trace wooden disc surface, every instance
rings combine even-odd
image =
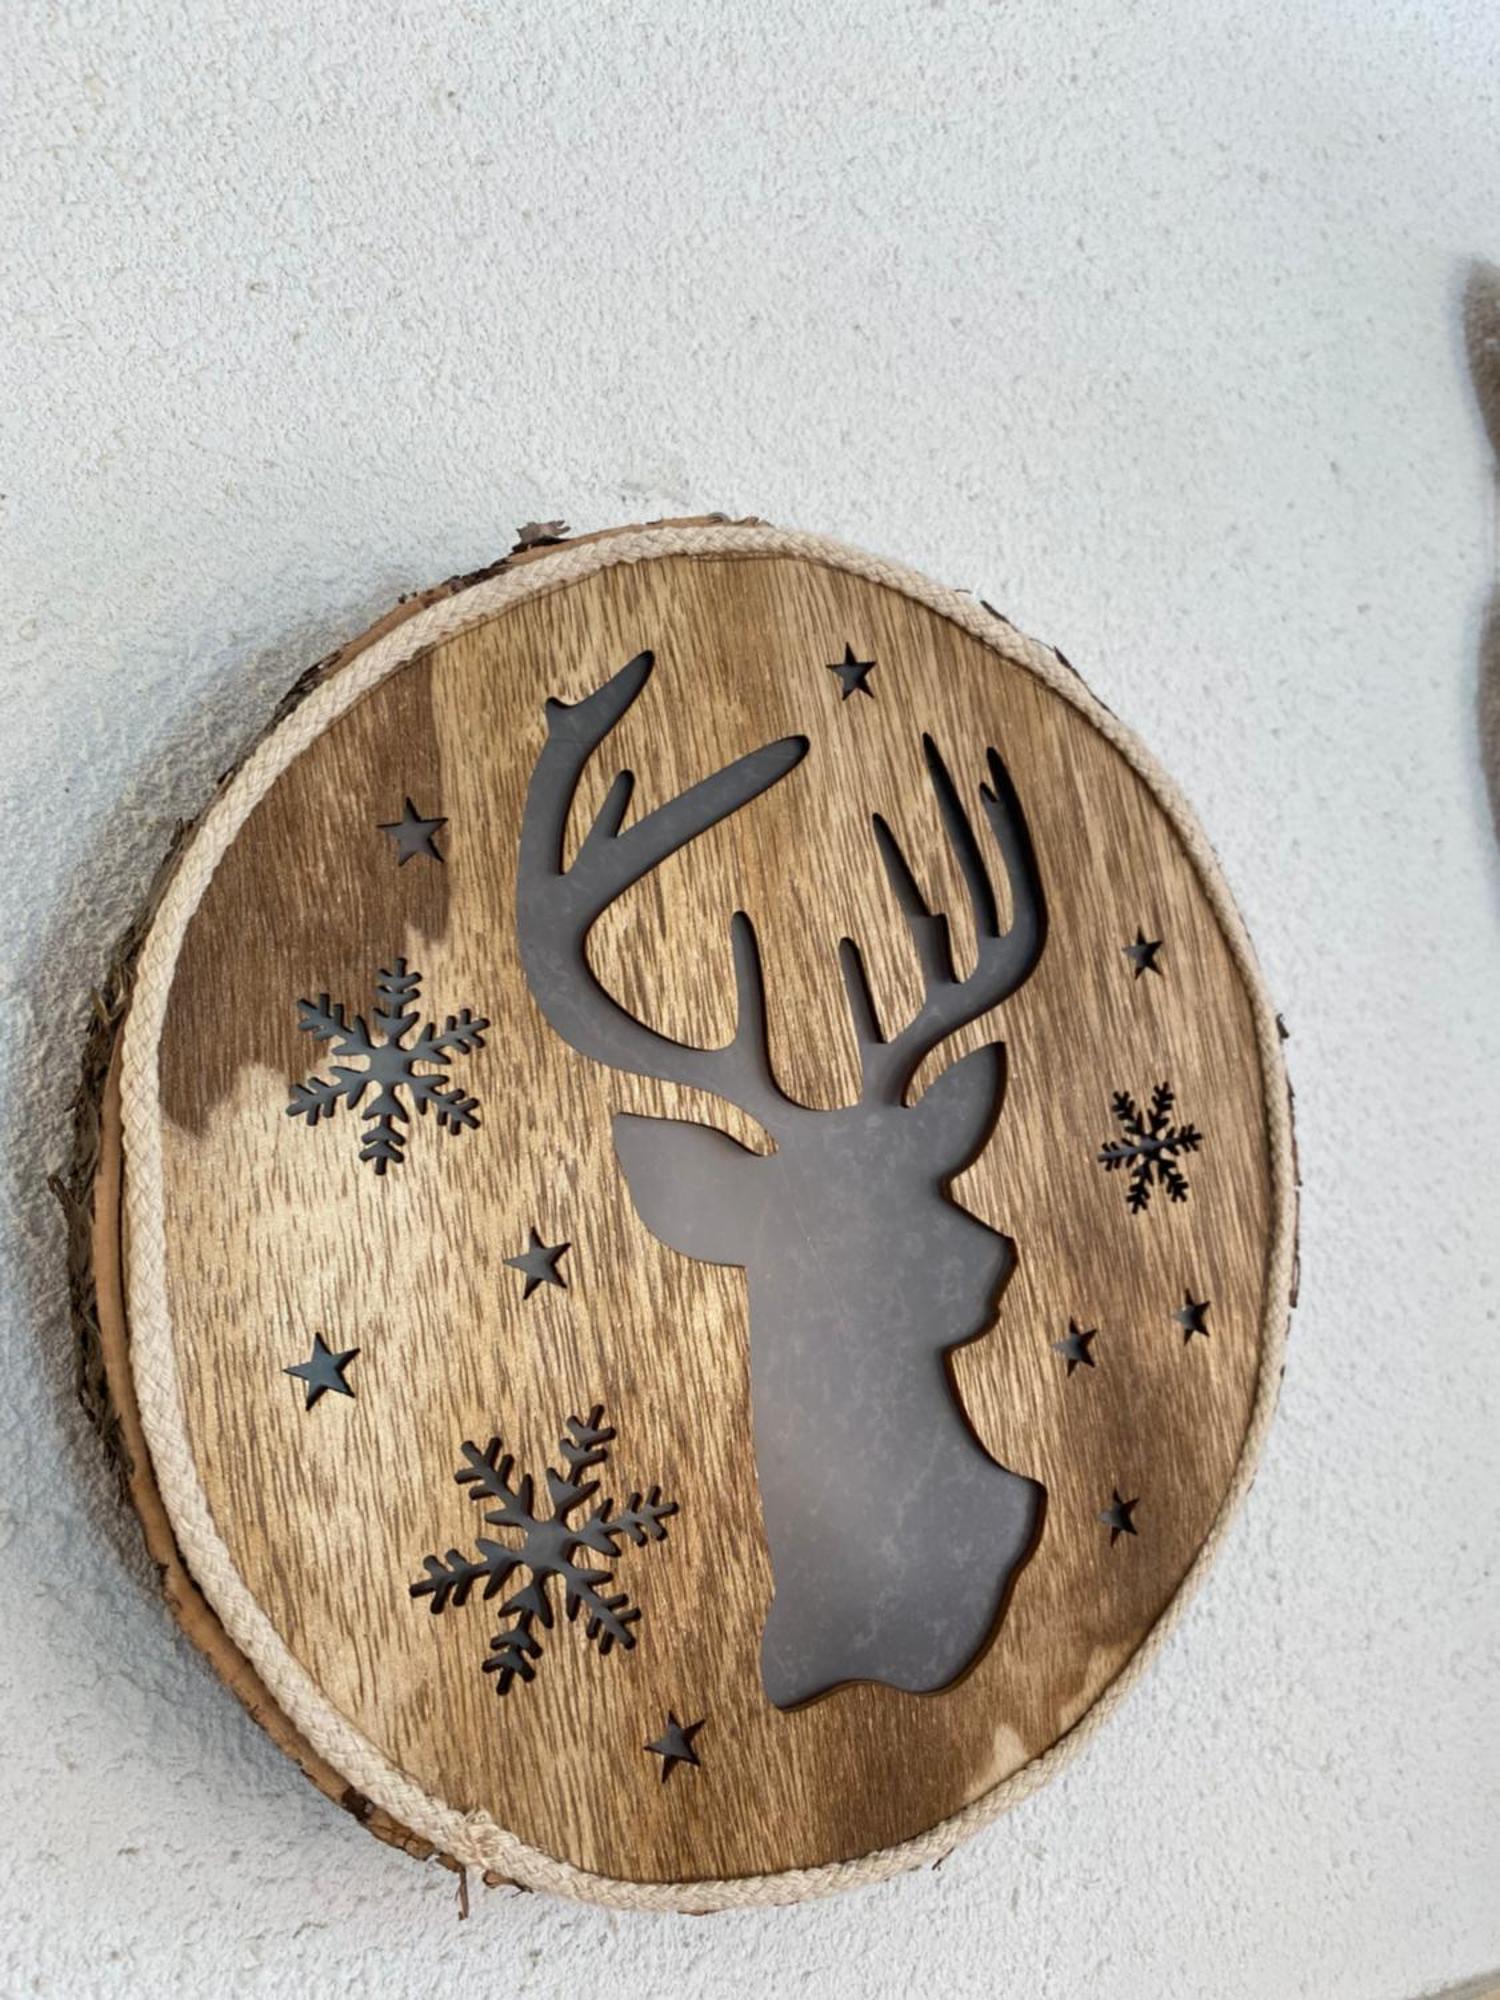
[[[1291,1161],[1273,1022],[1215,867],[1163,782],[1063,665],[972,603],[810,539],[730,528],[637,533],[493,579],[418,615],[324,684],[259,750],[204,819],[147,939],[124,1049],[128,1298],[137,1392],[163,1498],[196,1580],[299,1731],[363,1794],[458,1858],[571,1893],[711,1907],[743,1879],[931,1857],[1015,1793],[1142,1651],[1244,1484],[1270,1407],[1290,1275]],[[589,870],[621,872],[652,810],[784,742],[783,764],[744,765],[746,791],[593,914]],[[738,1070],[705,1055],[736,1035],[736,911],[759,945],[766,1033]],[[856,941],[887,1048],[929,1010],[935,1030],[904,1081],[850,998],[839,942]],[[536,778],[545,750],[593,725],[556,859],[534,879],[569,778]],[[1031,901],[1041,934],[1010,991],[979,976],[1015,946]],[[913,897],[951,923],[949,971]],[[859,1877],[860,1866],[785,1883],[789,1895]]]

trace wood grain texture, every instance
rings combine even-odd
[[[367,695],[295,762],[256,808],[214,876],[182,947],[160,1052],[170,1197],[168,1291],[192,1445],[219,1529],[259,1602],[333,1702],[401,1767],[457,1807],[480,1807],[545,1852],[626,1881],[688,1880],[810,1865],[896,1843],[948,1816],[1043,1751],[1083,1715],[1160,1617],[1205,1537],[1236,1466],[1257,1382],[1271,1202],[1253,1009],[1194,868],[1151,790],[1080,712],[990,648],[897,593],[808,561],[682,557],[607,570],[437,646]],[[994,1330],[953,1357],[966,1410],[996,1458],[1047,1486],[1046,1524],[991,1647],[961,1683],[933,1697],[853,1685],[789,1713],[765,1702],[756,1647],[771,1588],[751,1453],[744,1276],[669,1251],[636,1218],[609,1141],[613,1110],[693,1115],[757,1144],[754,1127],[715,1098],[597,1069],[548,1033],[521,980],[512,919],[520,809],[549,693],[575,701],[643,646],[656,650],[658,673],[583,782],[574,824],[581,829],[621,764],[638,774],[636,815],[770,737],[800,730],[814,747],[795,779],[676,854],[599,922],[590,955],[607,988],[660,1030],[705,1046],[731,1032],[728,913],[749,910],[766,960],[773,1062],[785,1088],[814,1106],[847,1101],[857,1076],[834,947],[859,937],[887,1020],[916,1006],[918,977],[868,831],[873,810],[896,828],[934,907],[952,911],[961,964],[974,950],[964,897],[920,764],[923,728],[963,761],[998,743],[1025,802],[1046,886],[1052,932],[1039,969],[1014,998],[934,1051],[916,1088],[961,1051],[1004,1035],[1011,1079],[995,1137],[954,1194],[1018,1246]],[[471,1543],[475,1511],[451,1478],[462,1440],[501,1434],[526,1468],[553,1462],[562,1419],[603,1401],[618,1433],[610,1467],[625,1489],[658,1481],[682,1506],[665,1547],[623,1555],[619,1578],[644,1610],[638,1648],[603,1659],[566,1625],[549,1635],[538,1680],[499,1701],[479,1668],[495,1620],[478,1602],[434,1619],[407,1597],[423,1553]],[[425,1010],[440,1017],[468,1004],[489,1017],[488,1046],[454,1069],[482,1103],[483,1127],[452,1142],[416,1121],[407,1165],[377,1181],[346,1114],[313,1132],[283,1116],[287,1084],[316,1066],[294,1002],[323,991],[367,1013],[376,969],[401,953],[422,973]],[[1143,1096],[1165,1078],[1205,1137],[1188,1201],[1135,1216],[1095,1160],[1116,1088]],[[282,1367],[305,1357],[315,1329],[335,1348],[359,1347],[354,1401],[328,1396],[310,1413]],[[444,864],[395,865],[384,833],[405,795],[447,820]],[[700,1768],[663,1784],[645,1745],[669,1711],[704,1718]],[[523,1292],[505,1263],[532,1227],[569,1249],[566,1288]],[[842,701],[829,663],[848,645],[877,663],[873,698]],[[1095,1367],[1068,1374],[1052,1346],[1073,1320],[1098,1330]],[[1135,979],[1121,949],[1141,929],[1165,940],[1161,975]],[[1172,1316],[1186,1289],[1212,1301],[1208,1339],[1185,1344]],[[1114,1543],[1097,1517],[1115,1489],[1138,1499],[1137,1534]]]
[[[122,1474],[172,1617],[259,1726],[321,1792],[383,1842],[423,1861],[434,1858],[433,1844],[412,1833],[355,1788],[311,1747],[270,1695],[249,1661],[232,1642],[186,1566],[156,1484],[141,1425],[130,1366],[123,1282],[121,1216],[122,1161],[119,1092],[119,1048],[117,1040],[100,1107],[100,1150],[92,1191],[92,1271],[103,1361],[123,1452]],[[442,1855],[434,1857],[452,1869],[458,1865]]]

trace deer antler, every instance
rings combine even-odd
[[[881,815],[873,815],[874,836],[894,895],[907,921],[923,976],[926,997],[916,1013],[890,1041],[882,1037],[860,948],[851,938],[842,940],[839,954],[862,1066],[861,1100],[901,1104],[918,1065],[942,1040],[1012,994],[1033,971],[1045,943],[1047,910],[1025,817],[1005,766],[993,747],[988,751],[989,785],[980,785],[980,799],[1007,871],[1013,909],[1010,929],[1001,933],[995,894],[973,827],[946,764],[931,737],[924,735],[923,745],[930,778],[944,826],[966,884],[978,936],[978,960],[972,972],[960,981],[954,969],[947,916],[930,911],[899,843]]]
[[[742,757],[621,831],[635,782],[629,770],[618,773],[569,868],[561,866],[565,830],[584,766],[641,693],[653,668],[653,655],[644,651],[578,704],[547,701],[548,738],[532,773],[523,817],[517,883],[517,930],[527,983],[552,1028],[577,1051],[610,1067],[702,1088],[737,1104],[771,1131],[800,1108],[780,1090],[770,1067],[761,963],[753,925],[742,910],[730,920],[738,1006],[735,1035],[725,1047],[707,1050],[683,1044],[636,1020],[600,986],[587,961],[584,942],[594,922],[623,892],[688,843],[780,782],[807,754],[807,738],[786,736]],[[1003,762],[992,748],[988,753],[990,784],[979,787],[982,804],[1008,874],[1013,915],[1009,930],[1001,933],[995,893],[971,822],[936,744],[924,735],[924,752],[938,807],[968,890],[979,941],[978,964],[963,981],[954,971],[947,917],[929,911],[908,861],[883,817],[872,817],[876,844],[919,956],[926,992],[919,1010],[891,1041],[882,1036],[859,946],[846,937],[839,952],[862,1065],[861,1101],[900,1103],[920,1062],[938,1043],[1015,991],[1033,970],[1045,942],[1045,904],[1025,818]]]
[[[637,1021],[601,987],[588,963],[583,944],[593,923],[622,893],[682,847],[781,781],[806,756],[807,738],[786,736],[742,757],[620,831],[635,783],[631,772],[620,771],[568,869],[562,867],[564,834],[581,773],[593,753],[635,701],[653,670],[653,654],[643,651],[593,693],[572,706],[550,698],[545,706],[549,735],[531,776],[523,817],[517,881],[517,930],[526,981],[551,1026],[572,1048],[611,1067],[702,1088],[734,1102],[769,1128],[791,1106],[772,1076],[767,1048],[763,978],[753,926],[742,911],[730,923],[737,992],[737,1027],[731,1042],[708,1051],[678,1042]]]

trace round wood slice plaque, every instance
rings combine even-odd
[[[665,525],[552,549],[391,620],[314,685],[224,787],[179,858],[141,948],[119,1066],[129,1378],[170,1534],[281,1741],[395,1828],[510,1880],[611,1903],[692,1909],[800,1898],[936,1857],[1041,1780],[1128,1684],[1244,1492],[1274,1399],[1294,1262],[1292,1146],[1276,1024],[1222,879],[1177,793],[1066,664],[973,600],[840,546],[754,524]]]

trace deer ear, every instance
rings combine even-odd
[[[974,1161],[989,1138],[1000,1113],[1006,1083],[1006,1057],[1004,1044],[995,1042],[969,1052],[947,1067],[929,1086],[910,1114],[920,1122],[921,1147],[928,1156],[940,1159],[945,1175],[958,1173]]]
[[[755,1172],[767,1162],[716,1128],[689,1121],[617,1113],[613,1120],[614,1143],[638,1216],[652,1234],[672,1249],[706,1262],[744,1265],[751,1228],[747,1210],[756,1198]]]

